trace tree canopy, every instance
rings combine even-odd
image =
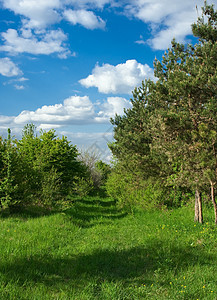
[[[144,180],[153,179],[173,189],[175,188],[184,192],[195,191],[195,221],[203,222],[202,211],[201,193],[211,187],[211,197],[215,211],[215,220],[217,224],[217,214],[214,190],[217,180],[217,108],[216,103],[217,95],[217,14],[213,5],[209,6],[205,2],[201,16],[196,23],[192,25],[193,35],[198,38],[198,42],[193,45],[189,44],[185,46],[173,40],[169,49],[165,53],[161,61],[154,60],[154,69],[156,81],[147,81],[133,91],[132,108],[126,110],[124,116],[117,116],[111,121],[114,126],[114,134],[115,142],[110,145],[111,151],[123,168],[134,174],[138,171]]]

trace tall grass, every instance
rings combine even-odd
[[[133,215],[128,215],[121,211],[116,209],[115,204],[110,198],[105,199],[94,197],[81,200],[77,200],[72,208],[62,212],[25,211],[19,214],[9,215],[5,214],[0,217],[0,299],[72,299],[76,300],[97,299],[107,300],[130,299],[217,299],[217,229],[213,224],[212,210],[206,208],[204,225],[193,223],[193,209],[185,207],[171,211],[138,212]]]

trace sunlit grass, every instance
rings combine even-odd
[[[72,299],[76,300],[97,299],[130,299],[217,299],[217,229],[213,224],[213,211],[207,208],[205,212],[205,223],[202,225],[193,223],[193,210],[186,207],[172,211],[137,212],[133,216],[116,209],[115,204],[111,199],[89,198],[77,200],[72,208],[63,212],[49,213],[38,211],[29,211],[14,215],[2,215],[0,223],[0,299]]]

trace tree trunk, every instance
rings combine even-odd
[[[215,223],[217,226],[217,204],[215,200],[215,194],[214,185],[212,181],[211,184],[211,199],[213,203],[215,218]]]
[[[195,192],[195,213],[194,220],[195,222],[199,222],[199,211],[198,200],[197,189]]]
[[[194,221],[197,222],[201,223],[201,224],[203,223],[203,219],[202,206],[201,194],[196,188],[195,195],[195,214]]]

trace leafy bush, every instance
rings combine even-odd
[[[171,187],[165,187],[159,182],[154,181],[150,179],[146,180],[142,179],[142,174],[129,172],[121,167],[116,167],[112,172],[108,178],[106,185],[107,192],[113,199],[117,200],[117,205],[121,208],[125,208],[132,211],[134,208],[138,207],[143,208],[148,210],[151,209],[169,207],[178,207],[185,203],[191,195],[190,193],[185,194],[183,190],[179,189],[180,188],[175,189]]]
[[[73,187],[70,194],[72,195],[70,196],[78,195],[80,197],[84,197],[86,196],[93,190],[94,186],[92,179],[89,177],[90,178],[77,177],[79,176],[75,177],[75,180],[73,184]]]
[[[63,196],[61,193],[60,176],[56,170],[57,169],[52,168],[50,171],[45,173],[43,177],[43,179],[41,183],[41,189],[39,193],[39,199],[38,199],[40,203],[47,207],[52,207],[56,206]]]
[[[81,188],[77,189],[80,194],[85,194],[88,189],[92,188],[92,182],[89,187],[85,186],[90,183],[85,179],[76,180],[79,176],[81,178],[87,175],[86,169],[81,162],[77,160],[78,152],[77,148],[70,143],[66,137],[58,138],[54,130],[50,130],[47,132],[41,131],[38,137],[35,132],[36,127],[32,124],[27,124],[24,128],[22,138],[18,141],[11,138],[10,128],[8,134],[8,138],[4,140],[0,137],[0,205],[2,209],[23,206],[31,204],[34,205],[40,205],[48,207],[52,207],[65,201],[69,192],[74,185],[81,184]]]

